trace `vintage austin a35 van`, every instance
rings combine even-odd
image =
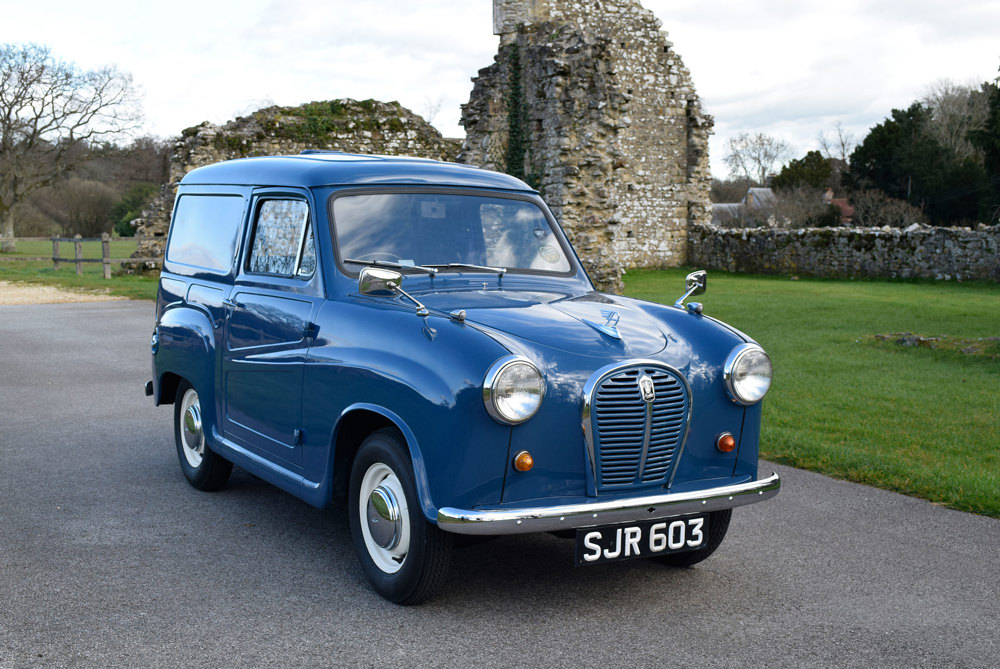
[[[445,579],[455,536],[555,531],[575,538],[575,562],[584,565],[628,558],[651,558],[672,566],[689,566],[710,556],[726,535],[732,508],[773,497],[781,486],[777,475],[757,479],[761,402],[770,385],[772,370],[767,353],[744,334],[704,315],[700,305],[683,301],[705,290],[705,273],[692,273],[678,302],[666,306],[597,293],[552,215],[536,192],[511,176],[453,164],[414,159],[311,152],[298,156],[239,159],[191,171],[179,186],[157,298],[152,345],[153,380],[146,387],[157,404],[173,404],[176,445],[182,472],[196,489],[215,490],[225,485],[234,464],[319,508],[346,496],[353,540],[362,568],[375,589],[390,601],[413,604],[428,598]]]

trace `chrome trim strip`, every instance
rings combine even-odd
[[[300,236],[300,241],[293,268],[293,276],[298,277],[300,268],[301,261],[303,256],[306,242],[309,220],[309,207],[307,202],[304,214],[303,226],[301,227],[299,232]]]
[[[688,397],[688,411],[685,420],[685,430],[680,439],[670,479],[667,483],[668,488],[672,483],[685,447],[690,428],[694,400],[688,380],[678,369],[662,362],[650,359],[633,359],[628,361],[613,363],[599,369],[590,376],[584,386],[583,391],[582,425],[588,456],[587,464],[586,491],[587,495],[593,497],[597,496],[596,458],[592,425],[592,409],[594,396],[601,380],[617,371],[631,368],[651,366],[664,369],[672,373],[682,382]]]
[[[457,534],[480,535],[498,535],[543,532],[671,517],[685,514],[729,509],[766,500],[775,496],[780,490],[780,478],[776,472],[769,477],[745,483],[681,493],[667,493],[620,500],[553,506],[514,508],[490,508],[465,510],[448,507],[438,509],[437,525],[443,530]]]

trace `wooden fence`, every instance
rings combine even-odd
[[[74,237],[28,238],[19,238],[20,239],[35,241],[50,240],[52,244],[52,253],[51,258],[21,257],[13,257],[3,259],[11,261],[34,261],[51,260],[53,264],[53,269],[58,271],[61,263],[74,263],[77,275],[82,274],[82,263],[103,263],[103,275],[105,279],[111,279],[111,262],[155,263],[162,267],[162,257],[139,257],[115,258],[111,257],[110,248],[111,236],[104,232],[101,237],[89,238],[83,238],[79,234]],[[82,246],[84,242],[101,242],[101,258],[84,258],[82,252]],[[71,258],[61,256],[61,243],[72,243],[74,251]],[[133,241],[137,242],[153,239],[153,237],[127,237],[118,241]]]

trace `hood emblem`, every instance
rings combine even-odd
[[[643,401],[650,403],[655,400],[655,388],[653,380],[647,375],[644,375],[639,378],[638,383]]]
[[[606,320],[602,325],[586,319],[582,319],[584,323],[605,335],[620,340],[621,336],[617,328],[620,318],[618,311],[608,310],[601,310],[601,316]]]

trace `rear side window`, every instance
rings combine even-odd
[[[283,276],[310,277],[315,270],[316,260],[308,204],[303,200],[270,199],[260,202],[255,221],[252,251],[247,261],[248,272]]]
[[[243,213],[243,198],[239,196],[211,195],[183,195],[177,200],[166,255],[168,261],[194,266],[215,272],[226,273],[231,269],[236,252],[238,236]]]

